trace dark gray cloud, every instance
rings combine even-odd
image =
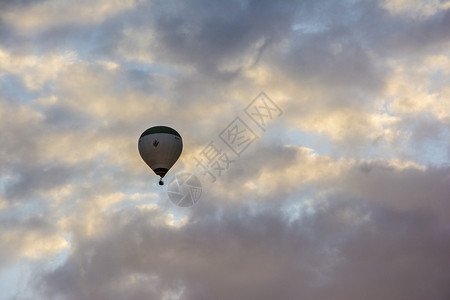
[[[184,5],[174,12],[164,12],[157,15],[155,22],[155,27],[157,34],[157,48],[159,55],[168,60],[195,66],[201,72],[217,72],[220,65],[236,59],[251,48],[260,43],[250,57],[244,59],[253,60],[255,64],[265,48],[277,43],[284,39],[290,33],[294,15],[298,6],[297,2],[267,1],[234,1],[225,3],[219,2],[194,1]],[[229,72],[238,71],[243,66],[236,66],[238,68]]]
[[[369,92],[379,89],[383,83],[382,75],[383,65],[375,62],[367,43],[371,36],[358,34],[358,22],[365,23],[365,14],[377,14],[371,9],[377,6],[366,2],[351,5],[346,2],[332,2],[320,1],[311,8],[298,11],[299,16],[296,20],[297,24],[293,24],[295,31],[291,33],[287,49],[274,54],[275,63],[274,68],[278,65],[289,75],[286,77],[314,86],[337,92],[344,87],[351,90],[354,88]],[[312,9],[314,14],[310,14]]]
[[[407,15],[394,15],[374,1],[362,1],[354,3],[317,1],[314,5],[303,5],[297,11],[298,17],[291,24],[295,30],[289,34],[289,42],[279,51],[272,51],[268,60],[272,69],[289,81],[297,81],[299,85],[308,89],[315,88],[328,91],[317,104],[330,105],[332,108],[346,106],[361,108],[361,99],[366,104],[373,102],[373,94],[377,95],[384,89],[386,76],[392,67],[386,63],[392,60],[414,58],[427,53],[437,53],[445,47],[449,37],[446,29],[450,13],[445,10],[420,19]]]
[[[157,298],[169,291],[181,291],[181,298],[188,299],[219,297],[226,299],[272,299],[281,295],[286,299],[305,297],[312,299],[344,299],[364,297],[371,299],[387,298],[408,299],[419,299],[430,293],[437,299],[445,299],[449,292],[446,283],[449,279],[445,266],[448,262],[448,253],[450,246],[446,238],[446,229],[425,210],[405,212],[356,199],[342,194],[332,195],[315,206],[316,214],[306,215],[290,222],[280,210],[280,203],[255,212],[243,207],[223,207],[208,214],[194,217],[183,227],[176,229],[163,224],[156,211],[124,211],[104,217],[108,228],[102,237],[94,240],[80,237],[74,239],[73,252],[64,265],[37,278],[38,285],[45,291],[44,295],[50,299],[61,297],[68,299],[77,299],[85,297],[92,299],[137,299],[143,294]],[[121,281],[124,285],[112,284]]]
[[[370,17],[364,32],[370,32],[369,25],[374,31],[374,38],[370,47],[377,50],[384,55],[388,53],[394,56],[409,56],[421,54],[428,50],[432,53],[446,44],[450,36],[447,29],[450,21],[450,10],[447,9],[436,13],[424,19],[418,20],[417,18],[392,16],[386,11],[380,10],[378,15]]]
[[[409,299],[420,299],[421,295],[431,294],[437,299],[445,299],[450,291],[444,285],[448,279],[442,264],[449,263],[444,251],[450,246],[445,238],[446,230],[426,210],[419,210],[411,212],[402,212],[374,206],[365,211],[370,217],[370,221],[364,222],[356,230],[346,231],[345,237],[337,242],[338,258],[329,278],[333,281],[328,292],[332,295],[324,298],[343,299],[363,298],[372,299],[386,298]],[[354,202],[351,206],[341,211],[344,215],[353,210]],[[338,205],[337,215],[342,206]],[[326,217],[327,222],[331,219]]]
[[[446,223],[448,219],[447,205],[449,205],[448,198],[450,190],[448,183],[450,172],[449,166],[435,167],[430,166],[423,171],[414,167],[409,167],[399,170],[393,165],[389,165],[382,162],[372,162],[370,163],[363,163],[358,167],[348,172],[348,176],[344,176],[339,179],[343,185],[345,190],[354,195],[375,203],[389,207],[393,207],[401,211],[429,211],[437,218]]]

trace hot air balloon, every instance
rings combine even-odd
[[[159,184],[162,185],[165,183],[161,180],[178,159],[182,152],[183,145],[181,135],[175,130],[166,126],[155,126],[144,131],[139,138],[138,145],[139,152],[142,158],[145,162],[160,178]]]

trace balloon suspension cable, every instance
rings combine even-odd
[[[164,185],[164,183],[162,179],[162,176],[159,181],[159,185]]]

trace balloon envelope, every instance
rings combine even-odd
[[[141,134],[138,143],[139,152],[142,158],[149,167],[158,175],[163,178],[170,168],[175,164],[182,152],[183,146],[182,139],[179,133],[175,130],[166,126],[156,126],[148,129]]]

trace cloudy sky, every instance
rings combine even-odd
[[[126,0],[122,1],[0,0],[0,299],[60,299],[79,300],[122,299],[193,300],[206,299],[255,300],[290,299],[335,300],[384,299],[407,300],[421,299],[446,300],[450,292],[450,2],[434,0],[349,1],[206,1],[164,1]],[[202,197],[193,207],[179,208],[168,199],[167,186],[159,187],[157,176],[144,164],[137,150],[137,140],[144,130],[155,125],[170,125],[184,137],[184,151],[166,179],[167,184],[181,173],[196,173],[202,185]],[[221,154],[215,163],[206,160],[213,150]]]

